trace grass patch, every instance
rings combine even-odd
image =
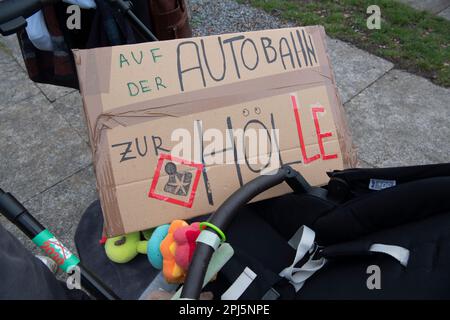
[[[431,79],[435,83],[442,86],[450,87],[450,22],[444,19],[423,11],[419,11],[401,3],[391,0],[323,0],[319,1],[307,0],[238,0],[238,2],[245,3],[264,10],[283,19],[295,22],[299,25],[323,25],[328,35],[351,43],[360,48],[391,61],[398,67]],[[367,7],[376,4],[381,8],[381,29],[368,30],[366,23],[369,14],[366,13]]]

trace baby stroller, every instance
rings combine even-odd
[[[208,220],[207,227],[199,238],[184,287],[168,289],[177,297],[197,300],[202,290],[211,291],[215,298],[230,299],[412,299],[450,298],[450,279],[446,270],[450,262],[450,248],[448,244],[450,220],[450,203],[448,195],[450,184],[450,164],[381,169],[351,169],[329,173],[330,180],[325,187],[311,187],[299,173],[288,167],[282,167],[273,175],[261,176],[245,185],[235,193],[213,214],[194,219],[200,221]],[[152,289],[159,276],[159,271],[150,267],[145,257],[139,257],[127,265],[118,265],[107,260],[102,246],[98,242],[102,232],[102,215],[99,203],[95,202],[88,208],[79,225],[75,239],[81,261],[80,266],[83,286],[96,298],[117,299],[135,299]],[[0,211],[33,239],[45,230],[11,194],[0,191]],[[2,32],[22,27],[23,18],[41,7],[37,1],[30,1],[26,6],[5,12],[8,19],[0,19]],[[284,182],[288,183],[294,193],[248,205],[246,203],[265,190]],[[233,252],[217,269],[217,278],[211,282],[210,262],[224,245],[225,241],[231,243]],[[3,20],[16,20],[4,26]]]
[[[197,244],[184,285],[180,288],[162,283],[160,272],[149,265],[146,257],[141,256],[127,264],[115,264],[106,257],[103,247],[98,241],[102,233],[102,212],[97,200],[86,211],[78,226],[75,241],[83,264],[79,263],[83,286],[95,297],[101,299],[138,299],[163,288],[175,297],[198,299],[202,290],[211,291],[214,297],[228,300],[243,299],[277,300],[282,299],[450,299],[450,277],[447,271],[450,261],[450,203],[448,195],[450,184],[450,163],[420,166],[379,169],[349,169],[329,173],[329,183],[323,187],[311,187],[298,172],[289,167],[282,167],[273,175],[261,176],[243,186],[225,201],[214,214],[193,219],[197,221],[208,220],[208,228],[197,239]],[[0,191],[0,211],[32,239],[45,230],[14,197]],[[284,181],[293,189],[293,193],[247,205],[248,200]],[[223,261],[210,263],[211,258],[225,246],[224,241],[231,243],[233,252]],[[211,282],[211,270],[218,272],[215,280]]]
[[[216,279],[203,287],[208,264],[221,236],[211,236],[217,242],[198,243],[181,293],[181,297],[197,299],[201,291],[211,291],[216,299],[261,299],[265,300],[288,299],[450,299],[450,277],[446,271],[450,262],[449,230],[450,220],[450,202],[447,197],[450,184],[450,164],[432,165],[376,169],[349,169],[329,173],[330,180],[325,187],[312,187],[296,172],[288,167],[281,168],[275,175],[261,176],[245,185],[226,200],[218,210],[209,216],[197,217],[196,221],[207,220],[226,234],[226,240],[233,247],[234,255],[219,272]],[[87,210],[80,222],[75,239],[81,259],[124,299],[137,299],[157,282],[159,270],[150,267],[146,257],[142,256],[123,266],[109,261],[100,245],[93,245],[101,235],[102,229],[100,204],[96,201]],[[246,205],[251,198],[280,183],[288,183],[294,193]]]

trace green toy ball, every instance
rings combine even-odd
[[[120,236],[115,237],[107,239],[105,246],[105,251],[108,258],[112,261],[118,263],[126,263],[130,261],[138,255],[138,253],[146,253],[146,245],[147,241],[140,241],[140,232],[134,232],[126,235]]]

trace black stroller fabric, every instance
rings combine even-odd
[[[270,291],[276,291],[280,299],[450,299],[450,197],[450,164],[435,165],[380,169],[351,169],[330,173],[330,190],[337,180],[343,189],[341,200],[329,201],[306,194],[290,194],[248,205],[242,208],[227,231],[228,242],[234,247],[235,254],[218,275],[205,289],[213,292],[216,299],[233,283],[247,266],[258,275],[239,299],[262,299]],[[145,256],[139,257],[130,264],[118,265],[107,260],[102,247],[98,242],[101,232],[100,207],[97,202],[87,211],[80,224],[76,239],[80,255],[84,263],[115,289],[120,296],[130,299],[137,298],[157,273],[149,264]],[[320,255],[328,260],[325,266],[308,279],[297,293],[291,283],[278,275],[283,269],[292,264],[296,251],[288,244],[289,240],[303,224],[315,231],[317,244],[321,247]],[[375,243],[398,246],[408,249],[410,254],[408,263],[405,267],[389,255],[369,251],[370,246]],[[381,291],[367,287],[368,267],[374,265],[380,268]],[[377,191],[369,189],[371,179],[395,180],[396,186]],[[196,220],[205,220],[205,216]]]
[[[151,267],[147,257],[143,255],[139,255],[127,264],[117,264],[109,260],[105,253],[103,245],[99,242],[102,237],[103,229],[103,220],[102,213],[99,201],[95,201],[88,208],[84,214],[77,228],[75,239],[77,250],[84,265],[93,272],[122,299],[137,299],[157,274],[159,271]]]

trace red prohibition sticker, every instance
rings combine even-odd
[[[158,160],[148,197],[190,208],[192,207],[200,177],[203,168],[203,164],[197,163],[171,156],[170,154],[161,154]]]

